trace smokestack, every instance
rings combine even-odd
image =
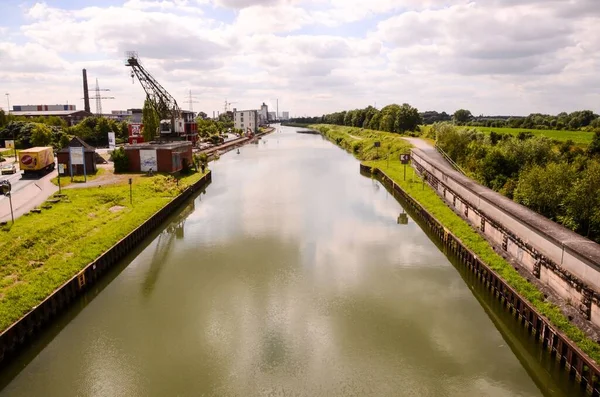
[[[88,88],[87,75],[86,69],[82,69],[83,75],[83,81],[84,101],[84,110],[89,113],[90,111],[90,105]]]

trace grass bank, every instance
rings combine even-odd
[[[65,187],[72,184],[82,183],[86,183],[86,178],[82,175],[74,175],[72,182],[70,176],[62,176],[60,180],[60,186]],[[98,168],[96,174],[87,174],[87,182],[91,181],[97,178],[102,175],[106,174],[106,169],[102,168]],[[51,178],[51,181],[54,185],[58,186],[58,177]]]
[[[497,133],[508,134],[515,136],[522,132],[532,133],[535,136],[544,136],[553,140],[563,142],[569,140],[581,145],[589,145],[594,137],[594,132],[576,131],[552,130],[526,129],[520,128],[506,128],[484,127],[466,127],[469,128],[473,128],[488,134],[492,131]]]
[[[519,274],[506,260],[496,253],[485,239],[479,234],[465,221],[450,209],[441,198],[410,169],[407,169],[407,177],[404,181],[404,167],[399,161],[398,156],[392,156],[389,161],[382,159],[370,159],[363,155],[371,152],[358,151],[354,153],[357,158],[369,166],[378,168],[389,176],[438,220],[442,224],[457,237],[484,262],[490,267],[522,296],[528,300],[537,310],[548,318],[550,322],[563,332],[583,351],[595,361],[600,362],[600,346],[588,337],[565,317],[559,307],[545,300],[543,295],[538,289]],[[353,148],[354,144],[361,141],[360,136],[349,134],[349,127],[339,127],[324,125],[316,126],[325,136],[342,147],[352,152],[349,148]],[[389,135],[388,140],[402,139],[396,134],[377,132],[379,139],[384,135]],[[373,132],[362,131],[368,135]]]
[[[161,175],[150,177],[141,176],[133,180],[133,207],[129,202],[129,187],[127,183],[112,186],[64,190],[59,202],[54,203],[46,202],[41,213],[24,215],[16,220],[13,226],[8,225],[0,230],[0,305],[0,330],[4,330],[47,297],[57,288],[76,274],[92,261],[145,221],[186,188],[203,177],[199,172],[178,179]],[[48,199],[53,202],[54,196]]]
[[[319,124],[309,126],[319,131],[339,146],[354,154],[358,158],[362,160],[387,160],[389,158],[391,163],[393,159],[399,160],[399,154],[405,153],[409,152],[411,145],[398,134],[384,132],[343,126]],[[380,147],[375,147],[375,142],[380,142]]]

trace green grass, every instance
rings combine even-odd
[[[86,178],[82,175],[75,175],[72,182],[70,176],[62,176],[60,180],[61,187],[65,187],[73,183],[86,183]],[[106,174],[106,169],[102,168],[98,168],[96,174],[87,174],[87,182],[91,181],[97,178],[102,175]],[[51,181],[54,185],[58,186],[58,177],[56,177],[51,179]]]
[[[42,213],[25,215],[17,219],[14,225],[7,225],[0,229],[0,311],[0,331],[5,329],[37,305],[56,289],[164,206],[186,187],[200,179],[202,174],[196,173],[179,179],[179,185],[174,178],[161,175],[137,178],[133,185],[133,207],[129,203],[129,187],[127,183],[113,186],[63,190],[64,197],[57,203],[43,205]],[[121,210],[113,212],[108,209],[114,206],[123,206]]]
[[[479,127],[471,127],[488,134],[492,131],[497,133],[510,134],[515,136],[522,132],[526,132],[531,133],[536,136],[544,136],[556,141],[562,141],[572,140],[574,143],[587,145],[592,141],[594,134],[593,132],[577,131],[547,130],[512,128]]]
[[[532,284],[525,279],[505,260],[495,252],[487,241],[479,234],[464,220],[451,210],[432,188],[422,182],[418,176],[414,176],[412,169],[407,170],[407,178],[404,182],[404,167],[399,161],[397,156],[391,157],[390,161],[378,159],[368,161],[360,152],[354,154],[367,165],[378,168],[389,176],[438,220],[445,227],[459,239],[485,263],[491,268],[523,297],[529,301],[538,311],[549,319],[551,323],[567,335],[583,351],[594,360],[600,363],[600,346],[588,337],[574,325],[570,323],[557,306],[545,300],[543,294]],[[348,127],[319,126],[322,133],[334,142],[340,141],[343,148],[348,150],[359,140],[352,137],[343,129]],[[387,139],[399,139],[396,134],[377,132],[383,134],[392,135]],[[377,135],[381,140],[383,135]],[[365,135],[373,132],[364,132]]]
[[[6,157],[10,157],[14,156],[14,149],[3,149],[1,150],[0,151],[0,156]],[[17,156],[21,151],[21,149],[17,149]]]
[[[320,124],[310,125],[310,128],[318,130],[339,146],[345,149],[362,160],[372,160],[385,159],[389,158],[398,160],[400,153],[407,153],[410,149],[411,145],[398,134],[344,126]],[[380,142],[380,148],[375,148],[375,142]]]

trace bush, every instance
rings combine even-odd
[[[111,159],[114,163],[114,167],[115,173],[126,173],[129,169],[128,159],[126,155],[123,147],[120,148],[113,150],[111,154]]]

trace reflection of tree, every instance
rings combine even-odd
[[[174,218],[159,235],[147,275],[142,287],[144,295],[148,295],[153,291],[161,269],[164,263],[166,263],[166,259],[172,248],[174,239],[184,239],[184,227],[186,218],[194,212],[195,208],[193,199],[182,211],[177,214]]]

